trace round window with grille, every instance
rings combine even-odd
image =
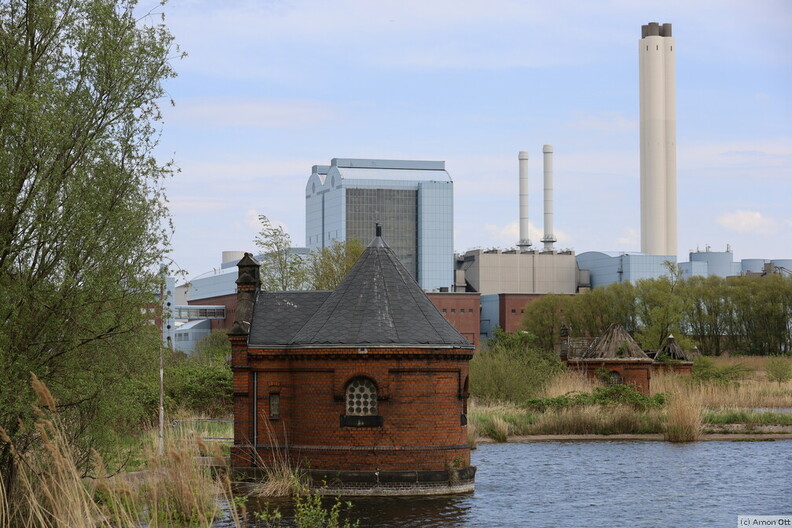
[[[350,416],[377,416],[377,393],[375,385],[370,379],[359,377],[352,380],[347,387],[346,394],[346,414]]]

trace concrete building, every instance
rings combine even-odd
[[[507,250],[470,250],[457,259],[457,268],[463,273],[460,277],[464,282],[456,286],[458,291],[474,291],[485,295],[501,293],[576,293],[580,284],[587,284],[587,274],[578,270],[574,251],[550,252]]]
[[[260,292],[258,263],[248,256],[239,262],[237,318],[230,332],[234,393],[234,443],[231,449],[231,466],[255,473],[259,465],[285,458],[302,467],[317,486],[324,484],[336,494],[432,495],[473,491],[475,467],[471,467],[467,430],[468,365],[475,348],[440,314],[379,233],[334,292]]]
[[[640,138],[641,177],[640,182],[641,226],[641,252],[647,255],[677,255],[676,142],[675,45],[670,23],[660,24],[653,22],[642,26],[642,37],[639,41]]]
[[[357,239],[364,242],[369,239],[372,225],[379,223],[393,250],[409,272],[424,290],[433,291],[451,287],[454,281],[453,238],[453,181],[446,170],[444,161],[425,161],[333,158],[329,166],[315,165],[306,185],[306,246],[310,249],[327,247],[337,240]]]

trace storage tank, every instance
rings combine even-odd
[[[713,276],[726,277],[732,275],[733,267],[733,254],[730,252],[716,252],[708,251],[700,252],[698,251],[689,253],[690,262],[705,262],[707,265],[707,276]]]
[[[763,273],[764,269],[765,259],[743,259],[741,262],[741,270],[742,274],[746,274],[747,272],[758,273]]]

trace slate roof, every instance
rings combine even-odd
[[[331,291],[299,291],[269,292],[259,291],[256,298],[248,340],[249,344],[270,345],[288,345],[296,334],[330,295]]]
[[[378,236],[371,243],[334,292],[301,292],[288,292],[281,294],[282,298],[271,300],[268,296],[280,294],[260,293],[256,304],[249,339],[249,347],[283,345],[289,348],[314,347],[389,347],[474,348],[471,344],[443,317],[382,238]],[[320,293],[326,295],[318,306]],[[280,309],[285,313],[271,314]]]

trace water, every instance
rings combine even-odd
[[[687,444],[644,442],[609,441],[605,442],[553,442],[483,445],[473,452],[473,463],[478,466],[475,493],[459,496],[432,498],[354,498],[353,518],[361,519],[360,526],[381,528],[482,527],[586,527],[737,527],[737,515],[792,515],[792,443],[784,441],[770,442],[702,442]]]

